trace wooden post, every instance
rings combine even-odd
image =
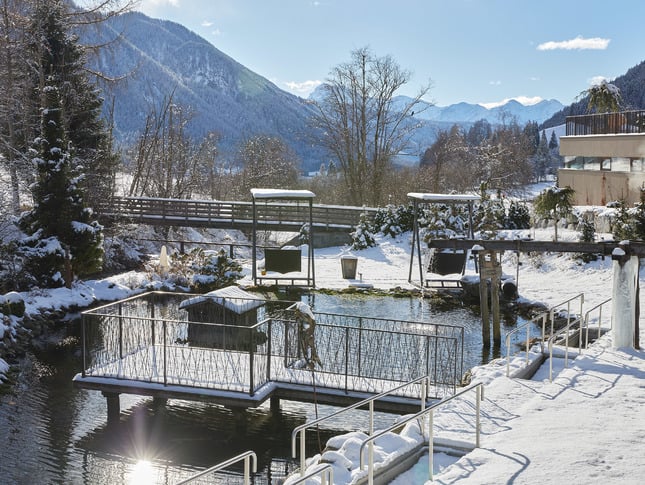
[[[488,301],[488,280],[485,273],[487,251],[481,251],[478,256],[479,257],[480,273],[480,284],[479,288],[480,302],[480,308],[482,323],[482,333],[483,347],[486,349],[490,348],[490,319]]]
[[[491,279],[491,304],[493,323],[493,340],[494,348],[499,349],[501,346],[501,335],[500,314],[499,293],[501,281],[501,275],[495,274]]]

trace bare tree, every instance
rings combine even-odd
[[[159,112],[153,109],[147,116],[145,127],[134,149],[133,161],[134,165],[129,193],[132,196],[144,196],[170,198],[190,198],[197,189],[203,188],[203,181],[209,179],[212,168],[214,154],[215,146],[195,145],[186,133],[186,127],[192,116],[190,109],[174,104],[172,95],[163,102]]]
[[[239,197],[248,198],[251,188],[294,188],[298,179],[300,161],[295,153],[287,146],[283,140],[277,137],[262,135],[257,135],[250,138],[241,146],[238,155],[242,170],[240,174],[241,179],[238,185]]]
[[[352,51],[350,62],[341,64],[333,68],[323,88],[323,98],[314,103],[316,110],[313,120],[314,125],[320,130],[322,143],[337,161],[351,203],[358,205],[366,204],[379,205],[386,200],[387,175],[392,166],[392,158],[405,147],[412,133],[418,126],[411,116],[423,97],[429,90],[430,86],[421,88],[419,92],[410,102],[400,106],[395,106],[393,100],[395,93],[410,80],[410,72],[401,68],[391,56],[377,57],[367,47]]]

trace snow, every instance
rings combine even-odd
[[[627,347],[614,348],[611,331],[563,367],[559,358],[553,366],[557,373],[551,383],[543,371],[530,381],[506,377],[506,362],[502,358],[472,370],[473,381],[486,383],[481,416],[482,430],[481,447],[468,451],[462,458],[436,454],[434,482],[427,481],[428,456],[420,458],[419,465],[393,483],[446,484],[620,483],[627,485],[642,483],[642,446],[645,440],[645,352]],[[609,257],[585,264],[572,255],[546,254],[521,255],[519,267],[516,256],[509,251],[502,259],[503,271],[515,277],[521,299],[553,306],[584,292],[585,308],[590,308],[612,296],[613,261]],[[348,246],[317,249],[314,256],[317,288],[344,289],[359,281],[379,289],[414,288],[408,281],[410,259],[410,233],[395,238],[376,236],[378,246],[359,251],[350,251]],[[88,305],[94,302],[121,299],[139,291],[149,283],[145,274],[128,273],[115,277],[75,284],[73,288],[21,294],[28,314],[47,309]],[[435,443],[446,445],[474,444],[474,397],[473,393],[434,412]],[[405,434],[379,441],[379,457],[388,462],[395,461],[402,452],[397,446],[405,441],[405,450],[414,445],[414,432],[407,430]],[[327,457],[340,468],[334,480],[353,475],[347,467],[358,458],[355,443],[345,444],[347,454],[328,453]],[[342,279],[340,257],[350,254],[358,258],[358,280]],[[551,240],[553,229],[535,229],[525,234],[513,233],[510,237],[530,236],[534,239]],[[245,275],[240,284],[251,285],[249,260],[243,263]],[[577,240],[578,232],[563,230],[559,233],[563,240]],[[5,320],[0,325],[3,332],[12,332],[14,324]],[[7,363],[0,359],[0,377],[7,369]],[[513,357],[513,366],[523,364],[523,357]],[[645,338],[641,332],[641,346],[645,346]],[[641,311],[641,329],[644,316]],[[640,278],[645,274],[641,267]]]
[[[252,188],[251,192],[253,199],[312,199],[316,196],[314,193],[308,190],[298,190],[276,189],[270,189]]]
[[[466,194],[446,194],[424,193],[408,193],[407,196],[412,199],[415,199],[426,202],[473,202],[478,201],[482,198],[478,195]]]

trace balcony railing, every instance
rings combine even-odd
[[[640,110],[638,111],[627,111],[611,113],[594,114],[566,117],[566,136],[596,135],[611,134],[624,134],[645,133],[645,111]]]

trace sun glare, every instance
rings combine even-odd
[[[132,485],[153,485],[155,482],[154,469],[150,461],[146,460],[139,460],[132,468],[128,478],[128,483]]]

